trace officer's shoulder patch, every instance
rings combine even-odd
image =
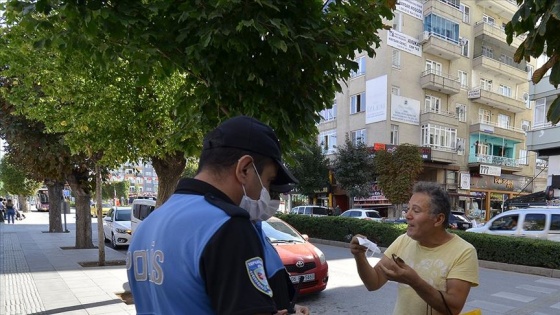
[[[271,297],[273,296],[273,293],[268,282],[265,271],[264,266],[263,260],[259,257],[255,257],[246,261],[246,266],[249,278],[251,282],[255,287],[257,289],[267,295]]]

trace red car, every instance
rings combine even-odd
[[[296,284],[302,276],[302,283],[299,284],[299,294],[304,295],[321,291],[325,289],[329,278],[328,271],[328,265],[325,256],[322,251],[308,241],[308,235],[302,235],[290,225],[278,218],[273,217],[262,223],[263,230],[269,240],[275,247],[281,258],[284,265],[289,273],[293,283]]]

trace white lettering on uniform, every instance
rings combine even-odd
[[[164,253],[160,250],[149,250],[149,254],[147,250],[136,250],[132,253],[127,253],[127,256],[131,255],[132,259],[128,256],[127,259],[127,269],[133,268],[134,272],[135,281],[144,281],[148,280],[153,283],[159,285],[163,284],[164,276],[162,265],[164,261]]]

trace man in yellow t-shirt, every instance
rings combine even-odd
[[[366,248],[360,245],[358,239],[362,235],[355,235],[351,242],[351,251],[355,258],[359,275],[367,289],[371,291],[379,289],[389,280],[399,283],[397,302],[393,314],[398,315],[457,314],[462,310],[471,288],[478,285],[478,261],[475,248],[455,234],[446,231],[451,208],[448,195],[437,183],[419,182],[414,187],[406,217],[408,225],[407,232],[396,239],[385,252],[380,261],[372,267],[365,256]]]

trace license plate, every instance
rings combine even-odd
[[[303,281],[301,282],[307,282],[314,281],[315,279],[315,274],[313,273],[309,274],[307,274],[295,276],[289,276],[293,284],[294,282],[294,284],[299,282],[299,279],[302,275],[303,277]]]

